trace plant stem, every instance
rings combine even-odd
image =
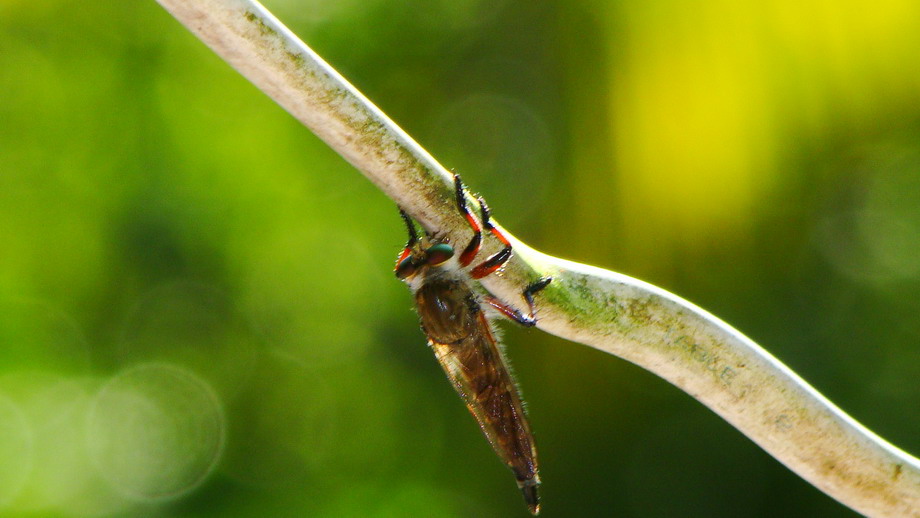
[[[920,461],[881,439],[848,416],[762,348],[709,313],[668,292],[620,274],[551,257],[531,249],[511,236],[515,254],[501,274],[482,279],[483,286],[504,301],[519,301],[522,286],[544,274],[555,279],[537,298],[540,329],[624,358],[664,378],[709,407],[801,477],[850,508],[869,516],[920,517]],[[469,227],[455,208],[450,174],[392,121],[260,5],[249,0],[157,0],[213,50],[355,166],[425,228],[456,236],[459,243],[469,238]]]

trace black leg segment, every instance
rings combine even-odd
[[[410,217],[400,207],[399,211],[402,218],[406,226],[409,236],[406,248],[412,248],[418,241],[418,237],[416,229],[414,224]]]

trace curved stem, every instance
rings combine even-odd
[[[547,256],[524,245],[506,232],[516,252],[501,274],[482,279],[484,287],[507,302],[519,300],[522,286],[544,274],[555,279],[537,298],[541,329],[622,357],[670,381],[716,412],[797,474],[842,503],[863,514],[877,516],[920,517],[920,461],[882,440],[836,407],[765,350],[711,314],[659,288],[619,274]],[[450,174],[395,124],[259,4],[250,0],[158,0],[164,7],[223,58],[349,161],[426,228],[469,239],[469,226],[455,208]]]

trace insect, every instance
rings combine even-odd
[[[491,222],[489,209],[481,197],[477,197],[481,210],[481,225],[467,206],[466,192],[460,177],[454,174],[457,207],[475,233],[458,257],[448,239],[429,234],[420,239],[411,219],[403,210],[399,211],[408,229],[409,239],[395,266],[395,275],[408,284],[413,292],[422,328],[441,366],[474,417],[499,458],[513,471],[530,512],[536,516],[540,508],[538,489],[540,483],[535,445],[519,392],[495,337],[487,312],[496,312],[528,327],[536,325],[534,296],[552,281],[552,277],[544,277],[528,285],[521,293],[529,308],[529,314],[525,314],[492,296],[479,291],[473,281],[488,276],[503,266],[512,255],[512,246],[506,237]],[[503,249],[476,265],[472,264],[481,248],[483,228],[505,245]]]

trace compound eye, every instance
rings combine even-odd
[[[449,244],[441,243],[432,246],[426,250],[427,258],[427,263],[432,266],[438,266],[449,260],[455,254],[453,249]]]
[[[414,263],[412,255],[406,257],[401,261],[400,261],[395,270],[395,274],[397,278],[401,279],[405,279],[415,274],[417,270],[417,265]]]

